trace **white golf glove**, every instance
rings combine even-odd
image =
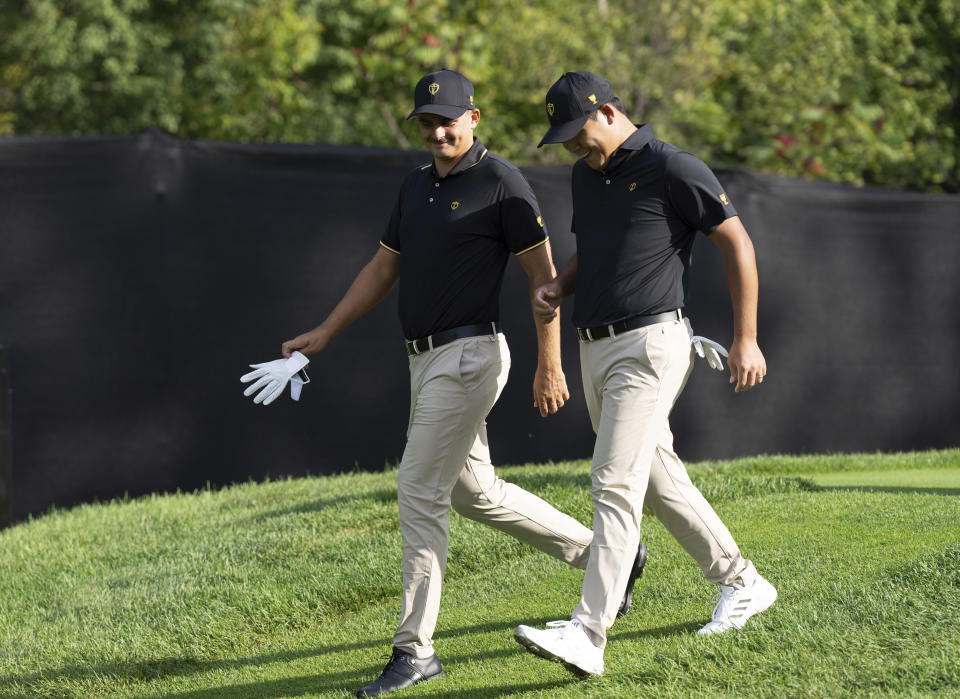
[[[720,355],[727,358],[728,354],[726,349],[718,343],[702,336],[695,336],[690,340],[698,356],[705,359],[710,367],[719,371],[724,371],[724,365]]]
[[[290,358],[283,358],[268,362],[249,365],[255,370],[242,376],[240,380],[244,383],[253,382],[244,392],[244,396],[249,396],[256,392],[260,391],[254,398],[254,403],[268,405],[281,395],[285,386],[290,382],[292,400],[299,400],[303,384],[310,382],[304,368],[310,361],[300,352],[294,351]]]

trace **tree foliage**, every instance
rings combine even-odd
[[[960,190],[960,3],[956,0],[545,0],[527,4],[497,0],[121,0],[5,0],[0,15],[0,134],[132,133],[156,126],[181,137],[246,141],[325,142],[420,148],[415,131],[405,120],[415,82],[424,73],[443,66],[460,70],[472,78],[483,117],[479,134],[492,149],[523,164],[568,161],[561,148],[535,148],[546,126],[542,95],[565,70],[590,69],[609,78],[632,116],[654,124],[657,134],[717,165],[733,165],[788,175],[928,190]]]

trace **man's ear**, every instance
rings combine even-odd
[[[471,128],[475,128],[479,122],[480,118],[480,109],[472,109],[471,112]]]

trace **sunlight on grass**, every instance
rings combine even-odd
[[[852,487],[873,486],[926,489],[949,489],[957,492],[951,494],[960,494],[960,469],[913,469],[911,470],[902,470],[826,473],[811,475],[810,480],[821,486],[848,486]]]
[[[653,516],[644,517],[642,536],[651,549],[650,564],[635,593],[633,610],[610,631],[604,676],[582,682],[561,667],[525,653],[511,638],[513,626],[567,618],[579,598],[582,573],[471,520],[450,516],[450,552],[436,646],[448,675],[403,694],[410,697],[811,696],[960,695],[960,498],[943,495],[958,487],[960,451],[947,450],[917,454],[766,457],[691,465],[691,474],[734,534],[742,550],[780,591],[778,603],[739,632],[703,640],[693,632],[709,618],[714,588]],[[376,676],[386,661],[399,607],[400,538],[397,521],[396,470],[243,484],[217,491],[152,496],[58,511],[0,532],[0,697],[173,697],[179,699],[229,699],[235,697],[345,697]],[[586,523],[592,521],[588,463],[581,461],[504,467],[500,473]]]

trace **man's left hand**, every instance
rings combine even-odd
[[[741,392],[746,391],[762,383],[767,372],[766,361],[756,341],[757,340],[735,339],[731,347],[727,361],[730,372],[730,383],[735,385],[735,392]]]
[[[542,418],[557,412],[570,397],[563,371],[559,367],[544,369],[538,367],[535,376],[533,389],[534,399],[534,407],[538,408]]]
[[[557,315],[556,310],[560,303],[562,295],[558,282],[555,278],[553,281],[538,287],[533,291],[532,301],[533,311],[544,323],[548,323],[554,319]]]

